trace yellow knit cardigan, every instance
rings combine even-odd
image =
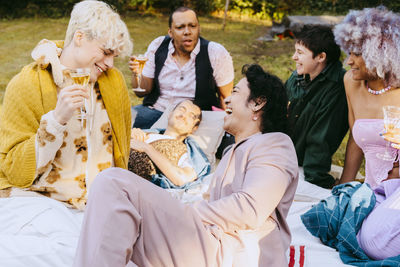
[[[11,186],[22,187],[28,187],[34,182],[36,165],[35,146],[36,133],[42,116],[55,108],[57,101],[57,89],[54,83],[50,69],[42,69],[35,62],[23,68],[21,72],[14,77],[7,86],[0,115],[0,190]],[[117,69],[113,68],[102,74],[98,80],[100,90],[112,127],[113,152],[115,167],[127,168],[129,153],[129,148],[131,125],[130,101],[125,81],[121,73]]]

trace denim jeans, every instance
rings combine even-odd
[[[160,118],[163,113],[161,111],[141,105],[136,105],[138,106],[132,107],[132,118],[136,118],[134,119],[133,127],[136,128],[146,129],[150,129],[153,124]],[[134,115],[136,112],[136,117]]]

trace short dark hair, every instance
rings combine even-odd
[[[176,104],[172,111],[173,111],[181,104],[186,101],[189,101],[194,105],[199,108],[200,112],[197,116],[198,121],[194,126],[194,127],[199,126],[200,122],[201,124],[202,118],[202,112],[200,106],[196,104],[193,100],[187,99],[181,101]]]
[[[262,67],[257,64],[253,64],[249,65],[243,65],[242,72],[246,77],[250,91],[248,101],[260,99],[265,100],[266,102],[262,109],[261,122],[261,133],[276,132],[280,132],[287,133],[287,106],[288,100],[285,87],[280,79],[276,76],[264,71]]]
[[[180,12],[193,11],[195,13],[197,21],[199,21],[198,18],[197,13],[192,9],[187,7],[181,6],[183,7],[179,7],[172,12],[169,17],[169,28],[171,28],[173,20],[173,16],[175,13]]]
[[[339,60],[341,53],[340,47],[336,44],[334,35],[331,28],[329,26],[317,25],[305,25],[299,32],[295,34],[296,42],[304,46],[308,49],[313,52],[313,58],[320,54],[325,51],[327,59],[327,64]]]

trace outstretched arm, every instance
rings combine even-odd
[[[145,89],[145,91],[143,92],[134,91],[138,97],[143,97],[151,92],[153,87],[153,83],[155,71],[155,54],[165,37],[166,36],[160,36],[151,42],[145,54],[148,60],[146,62],[142,70],[142,74],[140,81],[140,88]],[[138,88],[139,63],[135,60],[136,58],[135,56],[131,56],[129,63],[129,67],[132,72],[132,89]]]
[[[131,142],[131,148],[135,149],[141,152],[145,152],[150,158],[153,162],[170,181],[174,184],[178,186],[183,186],[183,185],[196,179],[197,177],[196,173],[194,169],[190,167],[181,167],[173,165],[170,160],[152,146],[142,141],[133,139]]]
[[[363,159],[363,153],[362,151],[355,142],[352,135],[351,130],[350,133],[346,148],[345,159],[343,171],[339,181],[339,184],[347,183],[348,182],[354,181]]]
[[[348,107],[348,119],[350,128],[350,132],[349,137],[346,148],[345,159],[343,171],[340,179],[338,184],[354,181],[363,159],[363,152],[358,146],[355,142],[352,133],[352,129],[355,121],[355,117],[352,105],[352,97],[353,88],[355,84],[351,76],[351,72],[347,72],[344,77],[344,82],[346,91],[346,95]]]
[[[233,81],[231,81],[231,82],[223,86],[218,87],[218,92],[220,103],[221,108],[225,110],[226,107],[224,99],[230,95],[232,91],[233,87]]]
[[[139,63],[136,61],[134,56],[133,55],[130,59],[129,63],[129,67],[132,73],[132,80],[131,85],[132,83],[132,89],[138,88],[139,86],[141,89],[145,89],[145,91],[141,92],[133,90],[138,97],[142,97],[150,93],[152,89],[153,85],[153,78],[150,78],[143,75],[142,74],[140,80],[139,77]],[[140,81],[140,87],[139,85],[139,79]]]
[[[213,75],[216,82],[220,104],[221,109],[225,109],[226,107],[224,101],[225,98],[230,95],[233,87],[234,74],[234,70],[232,58],[227,50],[220,44],[214,42],[210,42],[208,47],[208,51],[211,65],[213,70]]]

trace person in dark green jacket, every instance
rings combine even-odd
[[[343,77],[345,72],[339,59],[340,55],[340,48],[335,42],[333,32],[328,26],[305,26],[296,36],[295,51],[292,58],[296,63],[296,69],[285,83],[289,99],[288,110],[289,125],[291,130],[290,135],[295,145],[299,166],[303,167],[305,180],[312,183],[325,188],[331,188],[336,181],[329,173],[331,166],[331,158],[339,146],[348,129],[348,114],[346,98],[343,81]]]

